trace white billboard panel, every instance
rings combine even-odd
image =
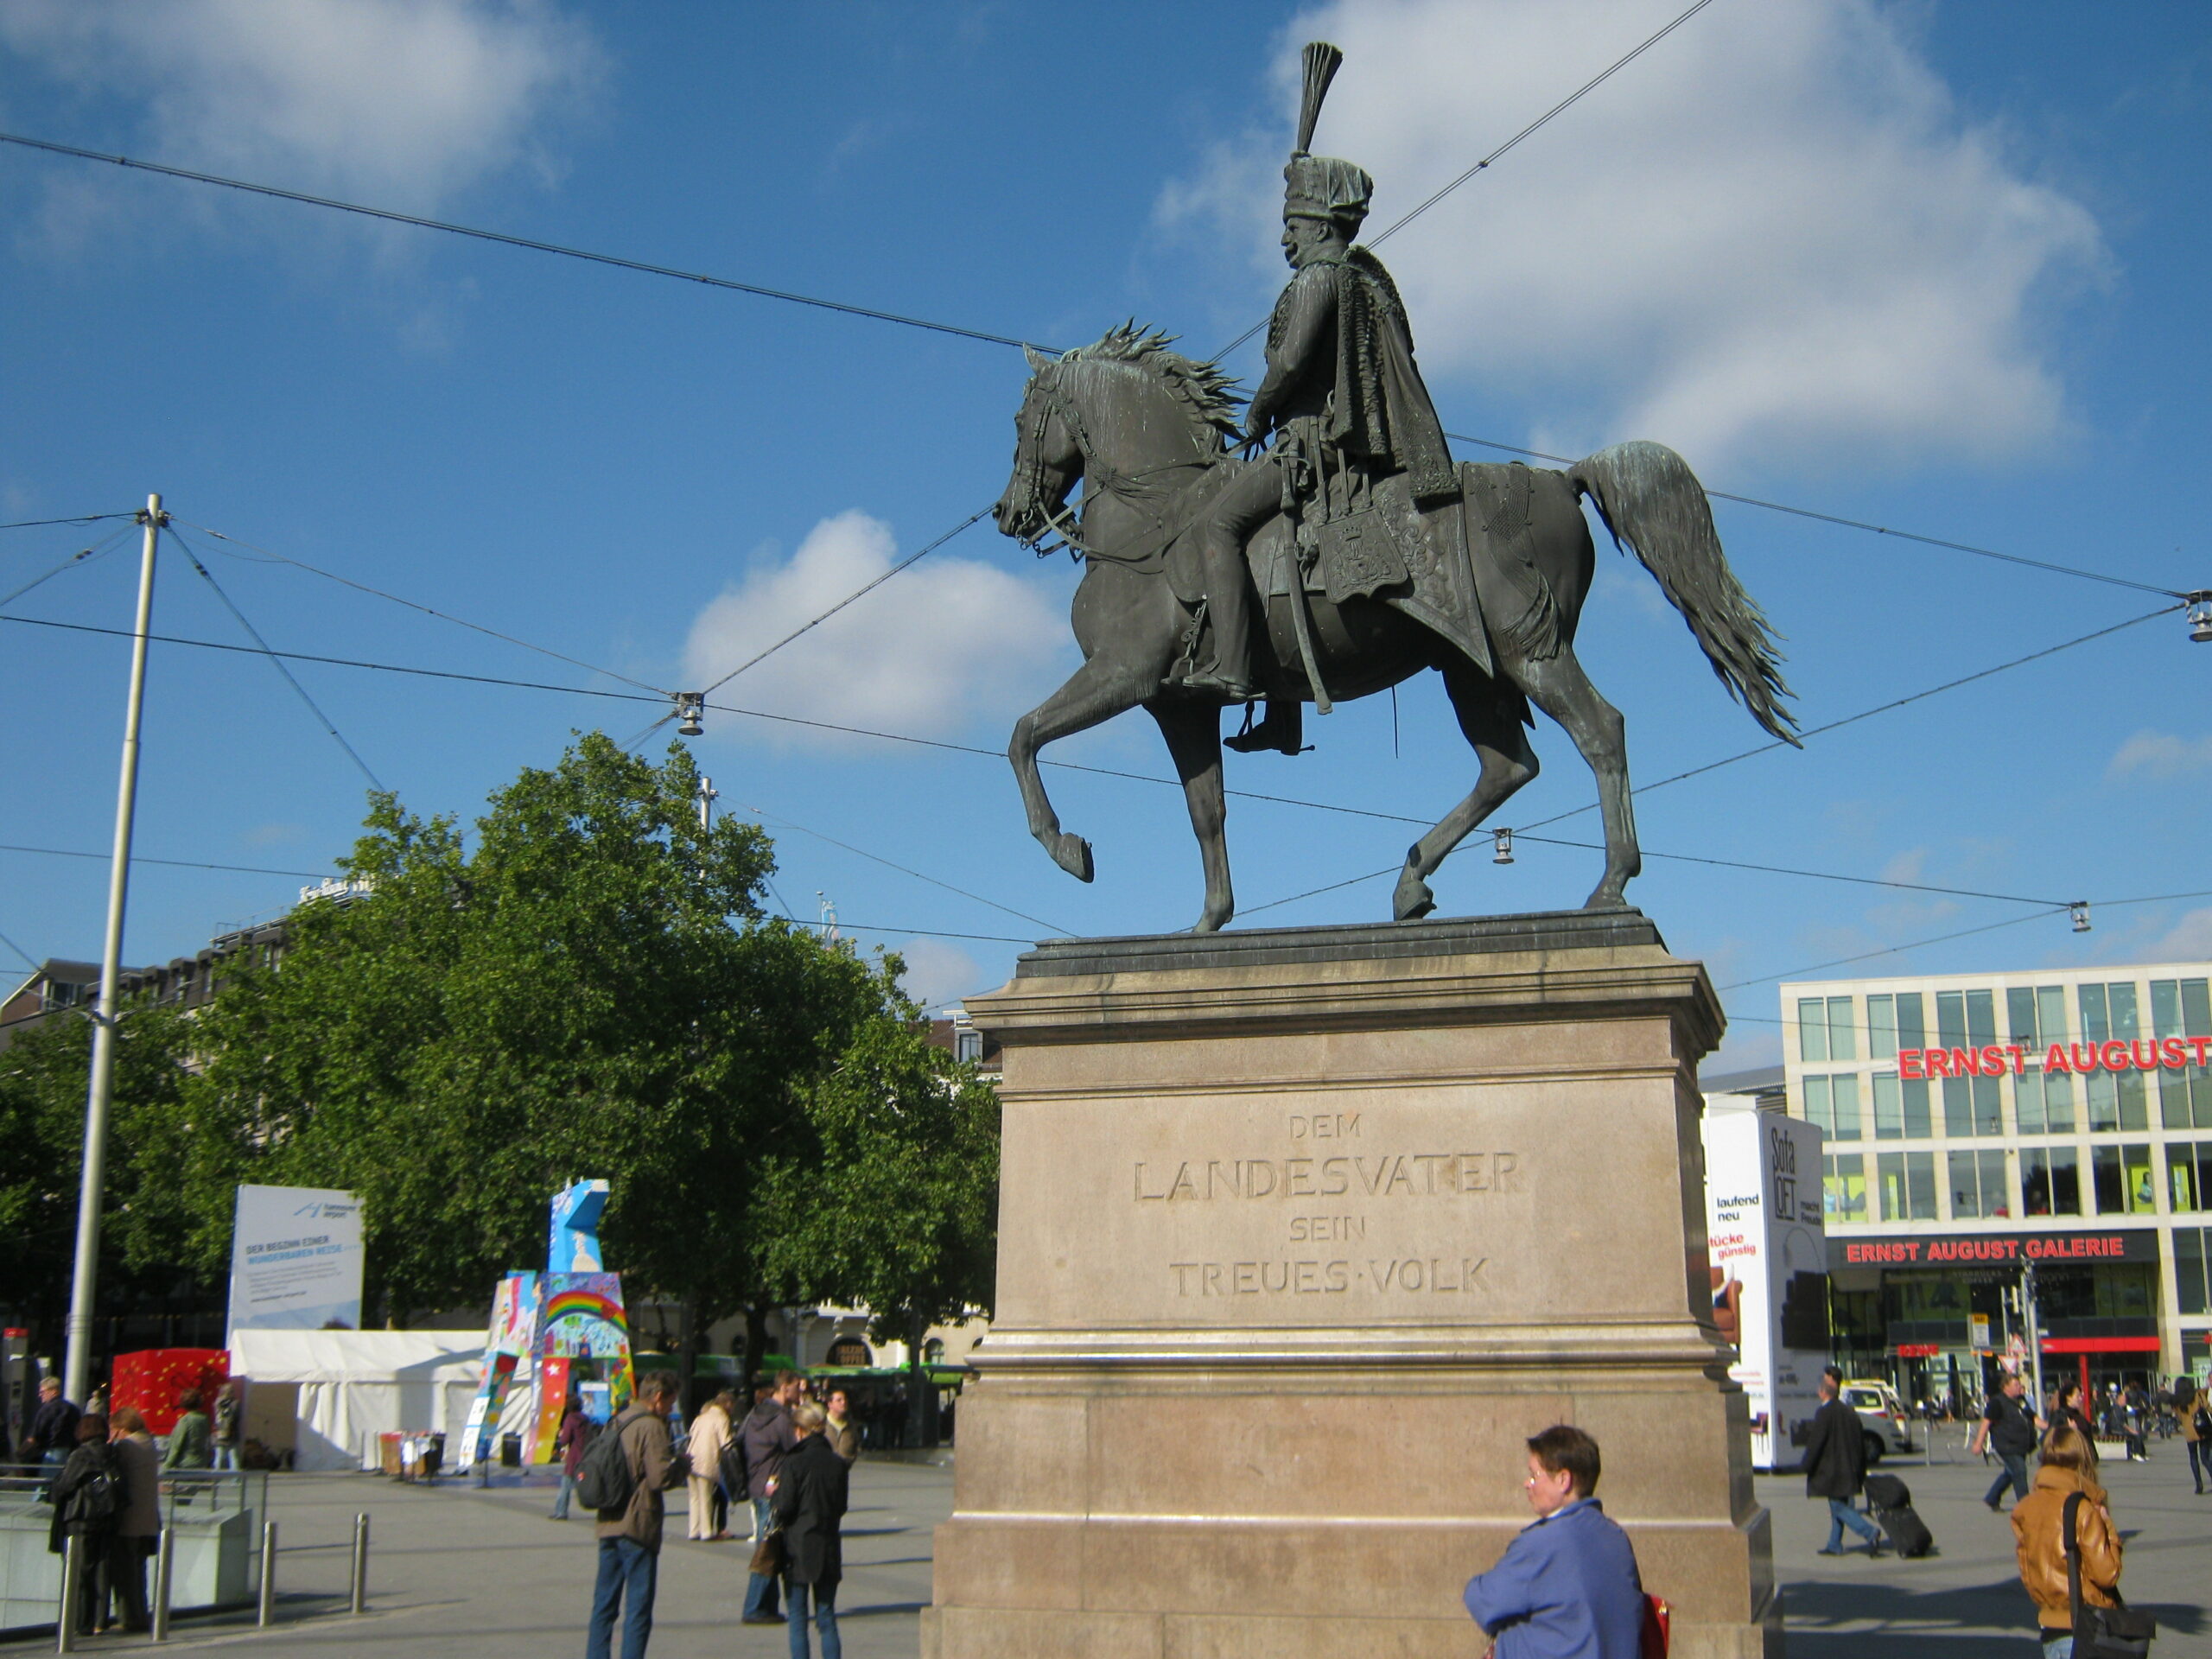
[[[1777,1113],[1747,1112],[1707,1116],[1705,1121],[1708,1246],[1715,1322],[1739,1351],[1729,1374],[1746,1392],[1751,1423],[1753,1465],[1766,1469],[1794,1467],[1801,1459],[1791,1433],[1818,1410],[1817,1384],[1827,1356],[1827,1292],[1821,1131],[1809,1123]]]
[[[237,1190],[227,1330],[360,1328],[363,1257],[359,1203],[350,1192],[242,1185]]]

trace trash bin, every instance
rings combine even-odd
[[[522,1460],[522,1435],[513,1433],[506,1433],[500,1436],[499,1460],[502,1467],[520,1468]]]

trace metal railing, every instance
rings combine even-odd
[[[84,1536],[72,1533],[66,1540],[60,1599],[56,1619],[57,1653],[77,1652],[86,1574],[92,1567],[84,1557]],[[158,1644],[171,1636],[175,1527],[163,1526],[154,1553],[155,1577],[149,1608],[149,1639]],[[342,1548],[349,1552],[347,1612],[353,1617],[366,1612],[371,1529],[367,1513],[356,1513],[350,1541],[295,1547],[294,1554]],[[280,1532],[277,1521],[270,1518],[262,1528],[256,1624],[261,1629],[275,1624]]]

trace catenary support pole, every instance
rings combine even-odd
[[[265,1522],[263,1530],[257,1622],[261,1628],[269,1628],[275,1621],[276,1580],[275,1575],[278,1541],[278,1522],[272,1519]]]
[[[150,494],[141,519],[144,534],[118,800],[100,988],[94,1021],[71,1297],[66,1330],[65,1397],[81,1405],[89,1395],[92,1324],[96,1296],[107,1129],[113,1077],[115,1034],[130,860],[133,832],[146,666],[159,531],[167,519],[158,494]]]
[[[159,1643],[168,1638],[173,1586],[175,1529],[165,1523],[160,1533],[156,1554],[154,1600],[150,1619],[152,1641]]]
[[[349,1603],[351,1613],[357,1616],[365,1613],[370,1541],[370,1516],[365,1513],[357,1513],[353,1534]]]
[[[2031,1258],[2023,1263],[2022,1285],[2023,1313],[2032,1376],[2031,1410],[2039,1416],[2044,1410],[2044,1380],[2037,1301],[2037,1262]]]

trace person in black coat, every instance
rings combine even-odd
[[[1827,1500],[1832,1526],[1827,1545],[1817,1553],[1831,1556],[1842,1554],[1842,1532],[1847,1526],[1868,1541],[1869,1556],[1879,1556],[1884,1549],[1878,1529],[1853,1506],[1864,1482],[1866,1456],[1863,1427],[1855,1411],[1840,1399],[1839,1381],[1832,1371],[1823,1375],[1819,1389],[1822,1403],[1808,1429],[1803,1463],[1808,1496]]]
[[[49,1527],[49,1553],[65,1554],[67,1538],[80,1539],[78,1629],[88,1634],[104,1630],[110,1588],[108,1564],[124,1497],[124,1473],[109,1444],[109,1421],[105,1416],[88,1414],[79,1418],[74,1430],[78,1440],[48,1491],[54,1513]]]
[[[823,1436],[827,1413],[810,1402],[795,1408],[791,1424],[798,1442],[785,1456],[775,1480],[771,1508],[775,1522],[783,1529],[785,1551],[785,1584],[792,1659],[805,1659],[810,1650],[805,1630],[810,1595],[823,1659],[841,1659],[842,1650],[834,1605],[842,1574],[841,1525],[848,1503],[849,1466]]]

